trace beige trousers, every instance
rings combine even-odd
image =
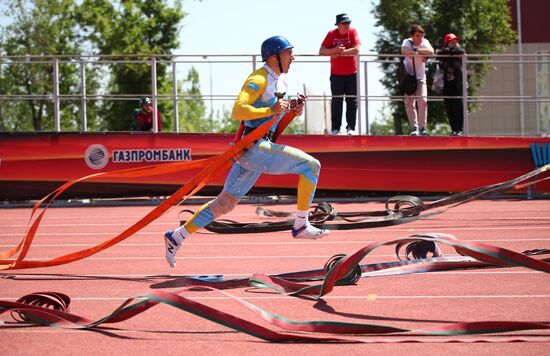
[[[415,127],[419,128],[426,127],[427,123],[427,90],[426,79],[418,80],[417,90],[414,95],[410,95],[404,94],[404,100],[405,110],[411,127]]]

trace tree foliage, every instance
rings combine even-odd
[[[84,0],[79,9],[79,22],[83,27],[89,41],[97,48],[97,53],[101,55],[138,54],[143,55],[138,57],[120,55],[115,58],[130,61],[141,61],[141,63],[110,64],[110,78],[108,92],[115,94],[131,94],[142,95],[152,93],[151,65],[150,58],[147,54],[163,54],[168,55],[179,46],[178,37],[180,21],[184,18],[185,14],[182,9],[181,0],[170,1],[175,5],[170,8],[168,1],[150,0],[121,0],[117,1],[103,0]],[[128,130],[131,126],[131,112],[136,105],[135,101],[112,101],[104,103],[103,110],[108,122],[108,127],[113,130]],[[172,84],[168,75],[169,55],[157,62],[156,70],[158,94],[171,94]],[[163,127],[169,127],[167,112],[173,110],[173,106],[167,102],[159,101],[159,108],[164,114]]]
[[[75,0],[61,0],[57,1],[37,0],[32,1],[18,0],[8,0],[5,4],[6,14],[12,21],[2,29],[0,40],[0,55],[14,56],[14,60],[3,63],[0,69],[0,92],[14,96],[32,96],[34,99],[2,101],[2,109],[0,113],[0,122],[4,130],[53,130],[53,104],[47,95],[53,92],[52,84],[53,80],[52,54],[70,54],[78,52],[78,43],[81,39],[77,29],[78,25],[75,19],[76,5]],[[60,82],[60,92],[70,93],[78,85],[77,66],[62,62],[59,66],[59,77],[64,79]],[[67,103],[61,119],[62,128],[74,128],[79,119],[73,103]]]
[[[60,104],[61,130],[82,131],[81,118],[80,95],[83,89],[79,72],[82,66],[86,75],[86,92],[88,99],[86,103],[88,129],[92,131],[105,130],[129,130],[132,126],[132,114],[141,95],[152,95],[151,58],[156,55],[158,59],[156,67],[158,103],[163,119],[163,130],[173,130],[173,112],[178,109],[180,130],[186,132],[224,132],[237,130],[238,122],[230,118],[230,112],[224,109],[222,113],[212,113],[206,109],[200,88],[198,72],[193,68],[189,70],[185,79],[173,84],[170,70],[173,49],[178,48],[179,26],[185,15],[181,0],[3,0],[0,9],[8,20],[8,25],[0,25],[0,90],[0,94],[14,96],[11,100],[0,99],[0,131],[50,131],[54,129],[53,84],[53,57],[60,58],[59,69],[59,92],[63,97]],[[177,92],[185,98],[174,105],[172,99],[173,85],[178,86]],[[287,132],[300,131],[296,124],[288,128]],[[77,58],[81,55],[87,55],[85,64]]]
[[[400,53],[401,44],[404,39],[409,37],[408,30],[411,24],[419,24],[426,30],[426,37],[436,50],[443,45],[442,38],[446,33],[453,32],[461,37],[463,47],[468,53],[475,54],[500,53],[515,40],[515,33],[511,27],[511,17],[508,1],[504,0],[380,0],[378,5],[374,8],[373,13],[377,20],[376,25],[382,27],[377,39],[375,47],[379,53]],[[468,74],[468,95],[475,95],[483,83],[483,79],[492,66],[488,64],[472,64],[467,66]],[[432,129],[447,122],[442,103],[429,100],[428,121]],[[382,81],[383,85],[387,88],[391,95],[399,95],[396,79],[397,64],[393,63],[381,64],[386,74]],[[408,125],[402,101],[395,101],[391,103],[396,134],[402,133],[399,129],[403,121]],[[427,74],[429,95],[436,95],[430,90],[435,70],[435,65],[429,65]]]
[[[183,100],[179,102],[179,113],[184,114],[179,117],[179,125],[182,132],[213,132],[213,118],[210,117],[211,120],[205,120],[206,108],[200,90],[198,72],[192,67],[183,82]]]
[[[62,99],[60,106],[62,130],[82,130],[80,116],[81,111],[79,95],[82,89],[79,72],[81,64],[86,70],[86,90],[88,97],[94,96],[99,99],[87,101],[88,128],[92,130],[130,130],[132,113],[140,96],[152,94],[152,54],[159,55],[156,66],[158,103],[163,116],[163,127],[167,130],[173,129],[173,102],[164,98],[172,95],[173,87],[170,70],[172,51],[179,46],[178,40],[180,23],[184,16],[181,0],[5,0],[2,6],[4,16],[9,19],[9,24],[0,27],[0,55],[5,56],[0,63],[0,94],[13,96],[12,100],[0,100],[0,130],[11,131],[53,130],[53,71],[52,60],[54,56],[60,58],[59,71],[59,93],[63,95],[74,94],[74,99]],[[191,117],[194,124],[184,124],[188,131],[210,130],[210,126],[203,125],[205,112],[204,103],[189,102],[180,102],[179,108],[184,118]],[[198,100],[202,100],[197,72],[192,68],[183,82],[177,83],[180,94],[189,94]],[[74,58],[80,54],[90,55],[90,63],[83,64]],[[111,95],[126,95],[128,100],[114,99]]]

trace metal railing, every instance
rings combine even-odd
[[[52,65],[52,93],[38,94],[22,94],[12,95],[0,92],[0,104],[6,100],[44,100],[51,101],[53,105],[53,127],[56,132],[61,132],[61,119],[60,102],[72,100],[80,102],[81,131],[88,131],[87,118],[87,104],[89,100],[136,100],[143,96],[151,96],[153,100],[153,118],[157,115],[159,100],[172,100],[174,108],[178,107],[178,102],[184,100],[210,100],[210,119],[212,120],[214,101],[227,100],[235,100],[237,93],[213,94],[212,64],[245,64],[252,70],[257,69],[260,56],[255,54],[245,55],[210,55],[123,55],[101,56],[94,55],[26,56],[0,56],[0,68],[14,64],[35,65]],[[453,97],[463,99],[464,133],[469,134],[469,116],[468,107],[469,103],[484,102],[516,102],[520,104],[520,135],[525,135],[525,103],[530,102],[543,103],[549,112],[550,95],[537,93],[528,96],[524,92],[525,83],[522,77],[518,86],[519,95],[484,95],[468,96],[467,90],[468,66],[476,64],[512,64],[520,66],[535,64],[549,64],[550,54],[471,54],[462,56],[463,90],[461,97]],[[114,65],[134,64],[150,65],[152,93],[128,94],[111,94],[89,93],[86,86],[87,65]],[[370,64],[397,63],[402,56],[395,54],[374,54],[358,54],[357,90],[358,108],[357,114],[360,133],[369,134],[369,102],[402,100],[403,96],[381,95],[372,95],[369,90],[368,77],[372,75],[372,70],[367,70]],[[201,63],[208,63],[210,67],[210,94],[202,93],[199,97],[178,93],[178,68],[184,65],[196,65]],[[79,93],[60,93],[59,65],[74,65],[79,67]],[[157,86],[157,67],[160,63],[166,65],[171,69],[172,94],[159,94]],[[328,68],[329,60],[327,56],[309,55],[296,55],[295,64],[311,64],[320,63]],[[179,114],[176,108],[173,112],[174,131],[179,132]],[[319,101],[326,100],[326,95],[310,95],[310,100]],[[428,61],[428,65],[434,65],[438,57],[449,57],[433,55]],[[437,96],[428,96],[428,100],[438,100],[451,97]],[[153,131],[158,132],[157,121],[153,120]],[[245,78],[241,76],[235,81],[239,82]],[[536,87],[540,84],[535,76]],[[325,79],[328,83],[328,70]]]

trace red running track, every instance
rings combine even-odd
[[[330,256],[340,253],[350,254],[372,242],[408,236],[414,233],[437,232],[452,234],[461,240],[482,242],[520,252],[528,249],[550,248],[550,200],[482,200],[456,207],[439,216],[404,225],[364,230],[333,231],[329,237],[319,241],[294,241],[288,232],[234,235],[218,235],[206,232],[193,235],[180,250],[177,269],[170,269],[164,259],[163,231],[177,226],[177,207],[138,233],[117,245],[87,259],[66,265],[40,269],[0,272],[0,299],[13,301],[31,292],[56,291],[72,297],[71,312],[96,320],[109,314],[127,298],[148,292],[157,285],[175,280],[182,275],[224,274],[227,278],[248,276],[253,273],[273,274],[322,268]],[[501,334],[452,337],[430,336],[408,333],[385,336],[360,336],[366,344],[272,344],[165,305],[159,305],[132,319],[118,324],[107,324],[95,331],[81,331],[42,327],[15,327],[9,324],[0,325],[0,340],[3,355],[71,354],[200,355],[209,353],[224,354],[279,355],[283,353],[369,355],[481,354],[526,355],[550,354],[550,333],[546,331],[513,332]],[[282,296],[272,291],[241,288],[228,291],[272,313],[296,320],[328,320],[378,324],[417,329],[426,329],[453,322],[500,320],[535,322],[550,322],[550,275],[521,268],[507,268],[432,273],[361,279],[357,285],[338,287],[321,302]],[[28,258],[47,259],[92,246],[114,236],[154,208],[150,206],[49,208],[29,254]],[[30,208],[0,209],[0,250],[14,247],[24,234],[30,214]],[[184,296],[276,330],[238,304],[215,292],[189,291]],[[260,221],[265,219],[254,216],[256,205],[243,204],[226,217],[238,221]],[[383,209],[383,203],[366,203],[334,204],[339,211],[370,211]],[[362,263],[395,261],[392,246],[374,250]],[[278,210],[294,211],[293,203],[268,207]],[[442,342],[488,340],[490,343]],[[444,254],[455,254],[450,248],[442,246]],[[2,314],[1,320],[11,320],[8,314]],[[194,210],[199,206],[185,206]]]

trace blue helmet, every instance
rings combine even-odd
[[[262,60],[265,61],[271,56],[280,53],[281,51],[294,47],[290,43],[285,37],[279,36],[274,36],[267,39],[262,43],[261,50]]]

